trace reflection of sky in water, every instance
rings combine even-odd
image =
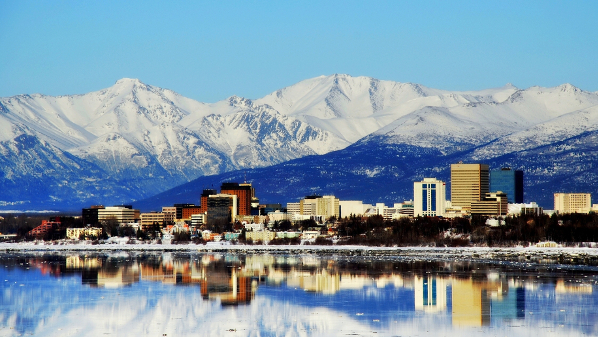
[[[195,335],[216,336],[327,336],[335,335],[422,336],[504,335],[515,336],[577,336],[598,334],[598,297],[595,291],[594,276],[567,279],[545,277],[540,282],[494,271],[481,278],[464,273],[459,275],[400,272],[363,271],[359,265],[352,272],[337,268],[329,268],[326,261],[311,257],[305,261],[295,258],[293,264],[278,268],[277,261],[269,257],[262,259],[256,256],[247,259],[227,256],[198,256],[180,259],[170,256],[151,261],[148,265],[130,260],[108,266],[105,261],[66,262],[76,267],[76,272],[62,265],[59,272],[47,272],[44,264],[8,266],[0,269],[0,336],[34,335],[39,336],[126,336],[130,335],[167,336]]]

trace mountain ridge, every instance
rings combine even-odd
[[[349,162],[368,176],[387,172],[381,162],[364,162],[362,150],[399,152],[402,157],[426,154],[432,160],[419,163],[435,167],[409,170],[417,177],[426,172],[445,172],[435,164],[460,156],[465,160],[491,161],[509,157],[515,167],[531,166],[525,151],[532,152],[552,146],[553,157],[544,164],[560,162],[564,152],[553,147],[564,141],[571,147],[593,151],[592,143],[579,145],[579,140],[594,141],[590,136],[598,127],[598,93],[587,92],[567,83],[552,88],[534,87],[519,89],[512,85],[475,91],[451,91],[428,88],[419,84],[380,80],[370,77],[336,74],[304,80],[257,99],[249,99],[233,95],[216,103],[202,103],[180,95],[174,91],[146,84],[137,79],[123,78],[108,88],[86,94],[55,96],[36,94],[0,98],[0,157],[6,164],[1,167],[0,186],[14,186],[0,197],[0,205],[38,200],[41,206],[79,205],[143,199],[205,176],[216,176],[230,172],[257,170],[299,159],[331,156],[338,160],[338,155],[357,156]],[[49,190],[66,186],[54,172],[68,170],[69,182],[78,189],[74,196],[33,196],[14,188],[20,181],[49,186]],[[28,170],[18,149],[28,143],[36,144],[29,149],[29,158],[38,158],[44,165],[34,165],[37,171]],[[565,164],[556,171],[546,170],[545,177],[567,171]],[[578,159],[569,158],[576,165],[584,165]],[[98,183],[85,182],[102,180],[106,187]],[[9,164],[11,160],[20,163],[16,167]],[[302,175],[297,181],[308,179]]]

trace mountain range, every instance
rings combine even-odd
[[[197,202],[201,189],[229,181],[251,180],[262,202],[288,202],[309,194],[334,194],[342,198],[389,203],[412,199],[413,181],[428,176],[449,181],[450,162],[486,162],[493,170],[506,166],[525,171],[525,201],[536,201],[546,208],[552,208],[552,192],[597,192],[598,93],[584,91],[569,84],[551,88],[535,87],[520,89],[508,84],[501,88],[464,92],[433,89],[421,85],[336,74],[309,79],[254,100],[233,96],[215,103],[202,103],[182,96],[172,91],[145,84],[135,79],[121,79],[110,88],[81,95],[55,97],[36,94],[0,98],[0,209],[47,209],[74,210],[94,204],[133,203],[141,209],[153,209],[179,202]]]

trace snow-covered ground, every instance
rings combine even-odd
[[[355,256],[387,256],[434,257],[438,258],[449,257],[454,257],[478,259],[497,259],[521,257],[544,257],[550,259],[561,257],[568,258],[589,257],[598,259],[598,248],[578,247],[537,247],[533,246],[525,247],[443,247],[380,247],[345,245],[323,246],[315,245],[224,245],[196,244],[192,243],[184,244],[133,243],[129,243],[127,238],[117,238],[103,243],[93,244],[89,241],[76,242],[70,241],[60,241],[50,242],[38,241],[15,243],[0,243],[0,250],[11,251],[152,251],[156,252],[165,251],[198,252],[262,253],[293,254],[333,254]]]

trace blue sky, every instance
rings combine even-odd
[[[315,76],[339,73],[403,82],[412,82],[435,88],[451,90],[471,90],[498,87],[510,82],[521,88],[537,85],[550,86],[569,83],[589,91],[598,91],[598,1],[281,1],[277,2],[233,1],[198,2],[174,1],[0,1],[0,97],[26,93],[55,95],[85,93],[108,87],[122,77],[138,78],[146,83],[174,90],[185,96],[205,102],[214,102],[233,95],[251,98],[259,98],[275,90]]]

